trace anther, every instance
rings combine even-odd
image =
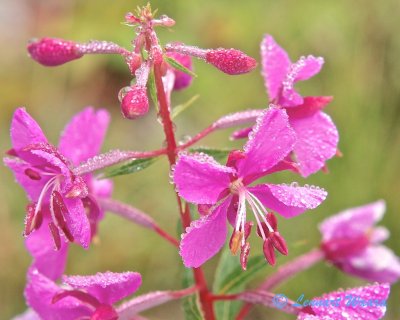
[[[246,242],[244,246],[241,247],[240,262],[243,270],[246,270],[247,268],[248,257],[250,252],[250,243],[248,242]]]
[[[235,230],[232,235],[230,241],[229,246],[232,254],[235,255],[236,255],[238,250],[240,247],[242,241],[243,235],[244,237],[243,232],[236,230]]]
[[[26,168],[24,172],[30,179],[35,180],[41,180],[41,175],[36,171],[30,168]]]
[[[266,260],[270,265],[274,266],[276,262],[276,259],[274,246],[271,238],[267,238],[264,242],[263,247],[263,252]]]
[[[54,242],[55,248],[56,251],[60,250],[61,246],[61,240],[59,232],[56,226],[53,222],[50,222],[48,225],[49,228]]]

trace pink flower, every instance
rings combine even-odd
[[[274,248],[287,255],[287,247],[282,237],[277,231],[276,219],[268,213],[265,207],[278,212],[286,218],[291,218],[307,210],[317,207],[325,198],[327,194],[324,190],[314,187],[298,187],[296,183],[291,185],[285,185],[263,184],[251,187],[249,185],[258,178],[273,172],[290,168],[289,164],[285,159],[292,149],[295,142],[295,135],[289,124],[286,112],[282,109],[272,107],[263,113],[258,119],[243,152],[237,151],[232,152],[228,160],[227,166],[220,165],[211,157],[200,154],[180,156],[174,170],[174,181],[179,195],[189,202],[205,205],[214,205],[210,213],[193,222],[183,235],[180,247],[180,253],[186,267],[198,267],[218,252],[224,244],[227,234],[226,218],[235,227],[230,243],[231,252],[235,253],[240,246],[242,267],[245,268],[250,246],[246,240],[250,233],[251,223],[246,223],[246,202],[254,213],[259,233],[264,243],[264,254],[270,264],[275,264]]]
[[[320,71],[324,61],[321,57],[315,57],[310,55],[306,57],[302,57],[295,63],[291,62],[286,51],[277,44],[271,35],[266,35],[261,44],[262,72],[270,101],[286,108],[290,119],[290,124],[296,133],[297,141],[293,151],[299,165],[301,174],[305,177],[317,171],[323,167],[326,161],[334,156],[337,152],[338,134],[336,127],[329,116],[321,111],[332,99],[332,97],[309,97],[303,98],[295,91],[294,86],[296,82],[309,79]]]
[[[385,209],[385,204],[382,200],[367,205],[346,210],[325,220],[319,227],[323,237],[321,247],[325,253],[326,259],[330,261],[336,266],[346,273],[364,278],[371,281],[386,282],[392,283],[397,281],[400,276],[400,260],[392,251],[381,243],[389,237],[389,231],[383,227],[373,227],[377,222],[382,219]]]
[[[27,237],[26,244],[29,251],[34,258],[34,266],[47,276],[53,279],[58,278],[64,270],[68,246],[67,242],[76,242],[86,249],[89,245],[91,238],[96,232],[97,223],[103,214],[95,201],[95,197],[106,197],[111,194],[112,186],[111,182],[106,180],[100,181],[95,180],[91,174],[80,176],[74,174],[73,167],[98,153],[109,122],[109,114],[103,110],[95,112],[93,108],[89,107],[74,117],[64,130],[60,141],[59,148],[49,144],[40,127],[32,117],[22,108],[17,109],[13,117],[11,127],[11,139],[13,148],[9,153],[15,156],[4,158],[4,162],[14,173],[16,180],[25,190],[30,201],[27,210],[24,233]]]
[[[325,294],[321,297],[312,299],[311,306],[306,306],[298,316],[297,320],[345,320],[352,319],[375,320],[383,318],[386,312],[386,305],[390,290],[390,285],[383,283],[385,284],[379,284],[339,291]]]
[[[261,44],[262,72],[270,101],[286,109],[289,117],[289,121],[297,136],[297,140],[293,149],[293,153],[299,166],[299,170],[302,176],[306,177],[324,167],[326,161],[331,158],[337,153],[338,135],[337,129],[329,116],[321,111],[332,99],[332,97],[303,97],[294,90],[294,84],[299,81],[306,80],[319,72],[323,63],[323,59],[311,56],[305,57],[301,57],[297,62],[292,64],[285,50],[276,43],[272,36],[266,35]],[[247,136],[251,129],[241,129],[233,134],[233,139],[243,138]]]
[[[27,303],[41,319],[46,320],[62,319],[65,320],[85,319],[108,320],[118,319],[118,313],[114,305],[117,302],[134,293],[140,286],[142,281],[139,273],[132,272],[116,273],[111,272],[99,273],[89,276],[63,276],[62,280],[64,285],[61,287],[41,273],[36,269],[31,268],[28,273],[28,281],[25,290],[25,296]]]

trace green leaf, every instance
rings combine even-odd
[[[199,303],[199,299],[198,294],[193,294],[182,299],[182,302],[184,314],[186,320],[203,320],[204,318]],[[192,270],[188,268],[184,268],[183,275],[183,287],[186,288],[194,285],[194,281],[193,277]]]
[[[194,102],[201,96],[197,94],[191,98],[186,102],[177,106],[174,108],[173,109],[171,113],[171,118],[173,119],[179,115],[180,113],[184,111],[194,103]]]
[[[197,75],[192,71],[187,68],[174,59],[168,56],[164,55],[164,59],[168,64],[174,68],[187,74],[194,77],[197,77]]]
[[[156,86],[155,82],[154,73],[152,70],[150,74],[149,73],[148,85],[148,89],[150,93],[151,98],[158,113],[159,110],[157,109],[159,108],[158,104],[158,100]]]
[[[256,274],[261,269],[267,265],[263,256],[259,256],[251,257],[248,261],[247,270],[243,272],[237,256],[232,256],[229,250],[225,249],[220,259],[215,275],[213,290],[216,294],[227,294],[240,292],[244,290],[246,285]],[[226,320],[233,319],[238,312],[242,304],[240,301],[221,301],[216,303],[215,310],[218,320]]]
[[[156,158],[146,158],[142,159],[137,159],[129,162],[119,167],[113,169],[105,173],[103,177],[101,178],[107,178],[134,173],[143,170],[148,167],[156,161]]]
[[[224,149],[220,149],[204,147],[197,147],[195,148],[190,148],[189,151],[192,152],[204,153],[208,155],[213,157],[214,159],[218,161],[223,162],[229,154],[231,150]]]

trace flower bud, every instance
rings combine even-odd
[[[188,74],[176,69],[173,69],[174,75],[175,75],[174,90],[179,90],[187,88],[191,83],[193,78],[192,76],[188,75]],[[177,52],[168,52],[167,55],[175,60],[188,69],[192,71],[193,70],[192,61],[191,57]]]
[[[28,44],[27,49],[31,57],[36,61],[43,65],[48,66],[57,66],[65,63],[82,57],[83,55],[79,50],[78,45],[74,42],[61,39],[53,38],[44,38],[39,40],[36,40]]]
[[[255,68],[257,64],[256,60],[240,51],[235,49],[228,49],[221,48],[217,49],[214,49],[207,52],[205,57],[206,61],[225,73],[232,75],[236,75],[245,73],[249,72]]]
[[[142,62],[141,56],[139,54],[133,53],[128,53],[130,54],[125,56],[125,61],[127,64],[129,68],[132,75],[135,75],[136,70],[139,68]]]
[[[131,87],[131,88],[123,97],[121,103],[121,111],[124,117],[128,119],[135,119],[143,116],[147,114],[149,110],[149,103],[147,95],[146,87],[138,86],[136,85]]]

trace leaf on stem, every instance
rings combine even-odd
[[[101,178],[108,178],[123,175],[134,173],[145,169],[155,162],[157,158],[144,158],[142,159],[137,159],[129,162],[121,166],[111,170],[105,173]]]
[[[245,285],[254,277],[259,270],[266,266],[264,256],[256,256],[249,259],[247,266],[247,270],[243,271],[237,257],[231,255],[230,251],[226,249],[222,254],[215,274],[213,289],[215,294],[228,294],[241,292],[245,289]],[[215,310],[218,320],[226,320],[233,319],[238,312],[242,304],[240,301],[218,301],[215,306]]]
[[[197,75],[192,71],[187,68],[174,59],[168,56],[164,55],[164,61],[165,61],[171,66],[174,68],[187,74],[194,77],[197,77]]]
[[[158,103],[157,92],[156,87],[154,75],[154,71],[151,71],[149,75],[148,84],[148,89],[150,93],[151,98],[157,111],[157,113],[159,108]]]
[[[213,157],[216,160],[220,162],[225,162],[225,161],[231,150],[225,149],[221,149],[205,147],[198,147],[194,148],[190,148],[189,151],[192,152],[203,153]]]
[[[200,96],[199,93],[191,98],[186,102],[175,107],[173,109],[171,113],[171,118],[173,119],[177,117],[178,115],[184,111],[194,103]]]

